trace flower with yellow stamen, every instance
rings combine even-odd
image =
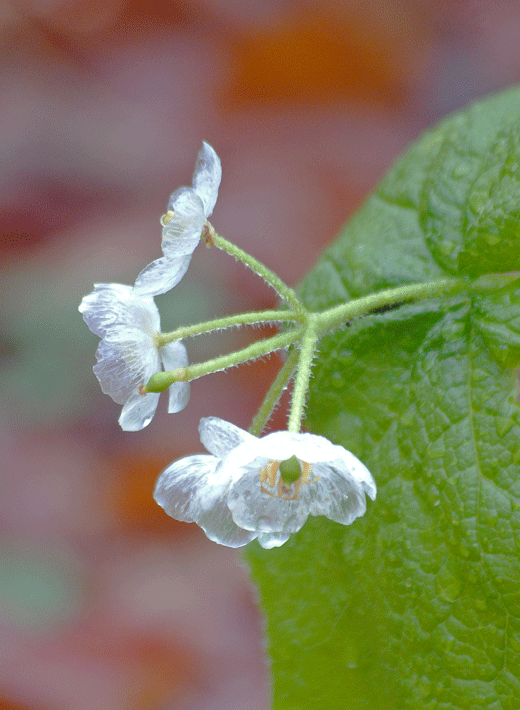
[[[159,476],[154,497],[167,513],[178,520],[198,523],[212,540],[231,547],[239,547],[256,538],[263,547],[269,548],[282,545],[290,536],[301,528],[309,516],[324,516],[347,526],[366,512],[366,494],[374,501],[376,494],[376,485],[369,471],[352,453],[320,436],[307,433],[277,432],[258,438],[223,420],[214,417],[201,420],[199,430],[202,442],[211,454],[186,457],[172,464]]]

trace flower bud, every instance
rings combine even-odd
[[[144,388],[145,393],[153,392],[154,393],[159,393],[164,391],[176,380],[172,380],[172,376],[170,372],[158,372],[151,376],[149,380],[146,384]]]

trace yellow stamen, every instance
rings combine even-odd
[[[310,478],[312,471],[312,464],[300,460],[302,472],[301,476],[290,484],[285,483],[279,469],[281,461],[270,461],[264,468],[259,470],[260,478],[260,490],[272,497],[290,501],[291,500],[298,500],[302,485],[310,485],[319,480],[319,476],[315,476],[311,481]]]

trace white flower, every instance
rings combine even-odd
[[[239,547],[256,538],[264,548],[279,546],[304,525],[309,515],[318,516],[322,515],[347,526],[366,511],[366,494],[374,501],[376,494],[376,485],[369,471],[352,453],[320,436],[306,433],[277,432],[258,438],[223,420],[213,417],[200,420],[199,430],[202,442],[210,454],[186,457],[170,465],[158,479],[154,495],[155,499],[169,515],[181,521],[197,523],[210,539],[227,546]]]
[[[96,284],[93,292],[82,299],[79,310],[91,331],[102,338],[96,353],[97,365],[93,368],[102,390],[118,403],[124,405],[118,422],[124,431],[138,431],[148,425],[152,419],[158,404],[159,394],[155,393],[140,394],[140,389],[152,375],[162,369],[171,370],[188,365],[186,350],[180,340],[158,348],[156,338],[160,331],[160,319],[158,310],[152,297],[138,295],[130,285],[113,284]],[[175,383],[169,387],[169,404],[168,411],[172,413],[180,411],[186,406],[189,398],[189,383]]]
[[[211,215],[216,202],[222,173],[220,160],[212,147],[203,141],[203,146],[199,153],[192,181],[192,187],[181,187],[169,197],[168,210],[162,221],[162,249],[164,256],[152,262],[138,276],[135,283],[136,293],[143,295],[157,295],[167,292],[179,282],[187,271],[193,252],[199,242],[206,219]]]

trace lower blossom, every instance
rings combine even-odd
[[[366,512],[366,494],[374,501],[376,494],[376,485],[370,472],[353,454],[323,437],[307,433],[277,432],[258,438],[228,422],[212,417],[201,420],[199,428],[201,440],[209,454],[190,456],[173,463],[159,477],[154,494],[155,500],[169,515],[178,520],[197,523],[211,540],[232,547],[239,547],[256,538],[265,549],[283,545],[291,534],[300,530],[309,516],[323,516],[347,526]]]
[[[159,393],[144,393],[142,388],[152,375],[161,370],[171,370],[188,365],[187,353],[184,345],[178,341],[159,347],[157,338],[160,333],[160,315],[152,297],[137,294],[132,286],[113,283],[109,284],[96,284],[93,292],[82,299],[79,310],[91,331],[102,338],[96,353],[97,364],[93,369],[104,393],[110,395],[115,402],[124,405],[118,422],[124,431],[139,431],[150,423],[158,406]],[[189,398],[189,384],[180,382],[170,385],[168,411],[172,413],[180,411],[187,405]]]

